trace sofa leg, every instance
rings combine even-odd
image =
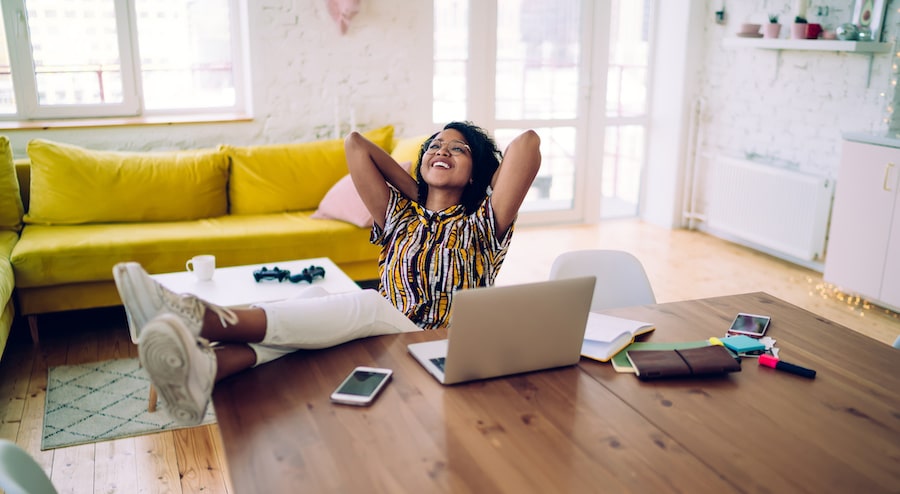
[[[28,315],[27,318],[30,332],[33,343],[37,344],[39,342],[38,331],[38,324],[37,315]]]
[[[154,386],[151,384],[149,389],[148,412],[152,413],[156,411],[157,407],[157,400],[158,402],[157,392]]]

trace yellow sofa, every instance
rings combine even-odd
[[[359,281],[377,278],[378,248],[369,242],[370,228],[335,219],[322,219],[316,208],[348,173],[341,139],[316,142],[238,147],[223,144],[216,149],[132,153],[88,150],[77,146],[35,139],[28,143],[28,159],[15,162],[21,201],[21,233],[11,227],[8,241],[0,232],[0,261],[10,264],[15,277],[16,309],[28,320],[33,339],[38,340],[38,314],[121,305],[110,273],[115,262],[139,261],[151,274],[183,270],[186,259],[198,254],[215,254],[218,266],[272,263],[291,259],[329,257],[352,278]],[[391,125],[363,133],[400,161],[415,161],[422,137],[395,141]],[[0,263],[0,280],[5,280],[4,264]],[[0,295],[6,296],[5,284],[0,284]],[[12,252],[2,251],[8,242]]]
[[[15,172],[13,156],[10,148],[8,139],[4,136],[0,136],[0,357],[6,346],[15,315],[13,294],[14,290],[14,273],[10,260],[10,256],[19,236],[22,225],[23,206],[18,183]]]

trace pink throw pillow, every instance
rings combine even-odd
[[[349,174],[339,180],[325,195],[316,211],[311,217],[318,219],[331,219],[345,221],[360,227],[370,227],[373,223],[373,218],[357,192]]]
[[[328,191],[311,217],[317,219],[330,219],[348,222],[359,227],[371,227],[373,223],[373,218],[360,197],[353,183],[349,174],[342,178]],[[406,162],[400,165],[408,171],[412,163]]]

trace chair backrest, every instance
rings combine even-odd
[[[612,308],[657,303],[648,277],[640,261],[633,255],[627,252],[618,250],[577,250],[563,253],[556,258],[551,266],[550,279],[566,278],[593,275],[597,278],[590,310],[595,311]]]
[[[0,486],[6,494],[55,494],[58,492],[40,465],[24,450],[16,444],[8,440],[0,439]]]

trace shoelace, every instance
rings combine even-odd
[[[206,303],[207,307],[213,311],[218,317],[223,327],[227,327],[229,325],[236,325],[238,322],[238,316],[231,310],[227,308],[212,304]]]
[[[238,316],[230,309],[207,302],[191,294],[181,294],[182,299],[192,299],[204,306],[208,309],[213,311],[219,318],[219,320],[223,327],[227,327],[229,325],[236,325],[238,322]]]

